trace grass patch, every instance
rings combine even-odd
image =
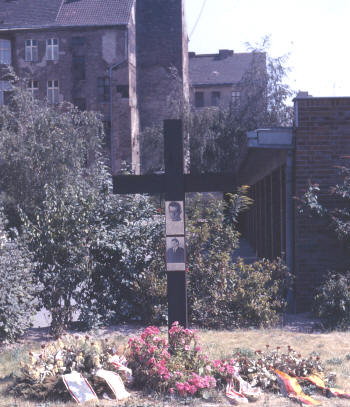
[[[337,332],[321,334],[303,334],[290,332],[279,329],[255,330],[218,331],[208,330],[200,330],[199,333],[204,351],[213,359],[233,356],[238,351],[250,357],[252,352],[258,349],[264,349],[266,344],[273,348],[279,346],[284,350],[289,346],[306,356],[311,355],[320,357],[328,371],[333,371],[336,375],[336,386],[350,393],[350,332]],[[6,389],[13,380],[13,376],[19,373],[19,365],[28,355],[29,350],[39,350],[41,344],[37,342],[30,342],[25,344],[21,344],[0,350],[0,407],[71,407],[76,406],[76,402],[65,403],[41,402],[30,402],[12,398],[6,395]],[[172,407],[184,405],[203,407],[229,406],[230,404],[221,393],[212,401],[173,399],[132,391],[132,398],[123,403],[112,401],[101,401],[93,407],[114,407],[118,406],[131,407]],[[280,396],[266,393],[260,400],[252,405],[258,407],[280,407],[295,406],[296,404]],[[322,406],[329,407],[341,407],[350,405],[349,400],[334,399],[327,399],[315,394],[314,398],[322,401]],[[126,346],[130,334],[123,336],[117,333],[114,337],[122,347]],[[166,331],[162,330],[165,336]]]

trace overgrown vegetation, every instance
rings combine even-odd
[[[13,342],[30,327],[30,320],[35,310],[34,297],[35,289],[32,272],[32,269],[34,265],[30,254],[17,234],[15,230],[6,230],[7,225],[1,209],[0,214],[0,341]]]
[[[160,215],[154,198],[147,196],[117,196],[112,193],[111,177],[103,154],[103,127],[98,114],[91,112],[82,112],[67,103],[52,108],[31,97],[21,82],[14,78],[13,89],[9,105],[0,107],[0,155],[2,159],[0,167],[0,185],[5,214],[11,227],[16,228],[33,259],[30,269],[39,305],[49,310],[52,315],[51,331],[59,336],[69,325],[75,310],[86,327],[124,321],[137,321],[145,323],[163,323],[167,320],[166,297],[166,278],[164,252],[164,217]],[[243,187],[230,197],[229,204],[216,199],[190,199],[187,206],[188,214],[189,301],[192,321],[203,326],[227,327],[249,325],[269,325],[277,320],[277,315],[283,308],[283,300],[279,295],[283,279],[275,279],[275,274],[286,272],[280,263],[261,263],[250,266],[231,264],[231,254],[238,244],[239,235],[236,224],[239,213],[250,204]],[[258,300],[253,302],[247,291],[254,289],[259,293]]]
[[[239,245],[239,234],[237,230],[238,214],[249,206],[251,200],[246,196],[247,188],[240,188],[236,194],[230,195],[230,202],[226,204],[216,199],[193,199],[188,206],[189,221],[187,225],[187,234],[189,273],[189,300],[191,321],[201,326],[217,328],[221,327],[268,326],[272,325],[278,321],[279,315],[285,308],[285,290],[287,283],[287,269],[282,260],[278,259],[274,261],[262,260],[249,265],[242,260],[235,264],[231,257],[234,250]]]
[[[300,211],[321,217],[335,233],[336,237],[344,244],[349,252],[350,246],[350,213],[349,209],[350,191],[350,169],[347,165],[339,166],[339,170],[342,177],[342,182],[334,186],[328,191],[321,191],[318,184],[310,184],[306,192],[301,198]],[[348,329],[350,325],[349,313],[350,307],[350,273],[344,269],[343,272],[331,272],[325,277],[323,282],[318,289],[314,301],[314,312],[322,321],[327,328],[333,329],[337,328]],[[327,205],[324,202],[324,197],[328,195]]]
[[[326,277],[324,282],[317,290],[314,300],[314,312],[321,320],[326,328],[331,329],[349,329],[350,325],[350,273],[348,272],[344,274],[329,273]]]

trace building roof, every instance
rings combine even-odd
[[[264,70],[266,70],[265,53],[235,53],[230,50],[220,50],[218,54],[203,54],[197,55],[194,53],[189,53],[189,74],[191,85],[197,86],[202,85],[214,85],[233,84],[237,83],[241,80],[243,75],[250,67],[254,60],[261,64]]]
[[[77,26],[126,25],[128,24],[134,0],[0,0],[0,29],[35,28]]]

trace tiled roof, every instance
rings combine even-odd
[[[258,58],[258,62],[262,64],[262,70],[265,66],[265,53],[232,53],[232,51],[225,56],[220,54],[200,55],[190,56],[189,61],[189,74],[191,85],[210,85],[231,84],[238,83],[253,61],[253,58]]]
[[[0,28],[24,27],[22,28],[30,27],[51,25],[55,20],[60,6],[63,0],[0,0]]]
[[[130,14],[134,0],[79,0],[66,2],[63,3],[56,20],[59,25],[124,25],[128,24],[130,18]]]
[[[128,24],[134,0],[0,0],[0,29],[13,28],[33,28],[46,27],[69,26],[113,25],[124,25]]]

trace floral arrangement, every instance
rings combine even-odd
[[[282,352],[280,348],[272,349],[267,345],[265,351],[257,350],[253,352],[233,352],[230,358],[212,360],[202,351],[197,332],[190,329],[185,329],[175,322],[169,331],[168,340],[163,337],[157,327],[148,326],[140,336],[131,338],[125,351],[125,359],[120,349],[108,339],[97,340],[88,336],[75,335],[64,335],[55,342],[41,346],[41,354],[29,352],[28,361],[21,364],[21,375],[12,389],[16,396],[29,397],[44,400],[48,398],[68,399],[69,395],[60,379],[62,375],[73,372],[80,372],[93,386],[97,395],[111,394],[105,383],[96,376],[97,369],[115,370],[116,362],[127,364],[128,368],[124,365],[121,374],[125,384],[129,381],[128,371],[132,370],[134,387],[145,390],[182,397],[202,397],[207,399],[214,395],[214,391],[225,389],[228,396],[228,386],[233,394],[244,386],[249,387],[250,395],[255,397],[254,391],[258,387],[270,391],[280,391],[275,370],[284,372],[292,377],[304,377],[317,374],[322,379],[323,369],[319,357],[304,358],[289,346],[286,352]]]
[[[293,377],[306,377],[313,374],[324,377],[324,369],[318,356],[310,356],[304,359],[301,354],[297,352],[288,345],[287,352],[283,352],[279,346],[272,350],[269,345],[266,345],[266,350],[255,350],[255,357],[246,357],[237,351],[233,356],[239,367],[240,375],[253,386],[258,386],[265,390],[278,391],[279,387],[275,371],[277,370],[282,371]]]
[[[118,347],[107,338],[100,340],[95,339],[88,336],[78,335],[63,335],[57,341],[47,344],[41,345],[41,353],[29,352],[27,361],[21,363],[21,376],[17,378],[15,385],[12,387],[11,392],[17,396],[42,400],[47,398],[62,399],[66,399],[70,398],[61,379],[61,375],[73,372],[81,372],[94,386],[95,391],[99,395],[105,393],[110,395],[110,390],[103,381],[98,379],[95,374],[98,369],[115,370],[112,357],[118,353]],[[125,373],[120,373],[126,382],[127,377]]]
[[[169,331],[169,342],[160,337],[160,332],[158,328],[152,326],[147,328],[140,337],[136,337],[129,340],[128,362],[133,371],[134,383],[137,387],[155,391],[183,396],[198,396],[207,397],[214,388],[219,390],[232,383],[237,382],[237,373],[252,386],[257,386],[270,391],[279,391],[275,369],[281,370],[292,376],[306,376],[312,374],[322,375],[323,368],[318,357],[312,357],[304,358],[289,346],[287,352],[283,353],[279,347],[273,350],[267,345],[265,351],[258,350],[249,357],[239,352],[235,352],[231,358],[223,360],[210,360],[208,356],[202,353],[197,331],[182,328],[176,321]]]

